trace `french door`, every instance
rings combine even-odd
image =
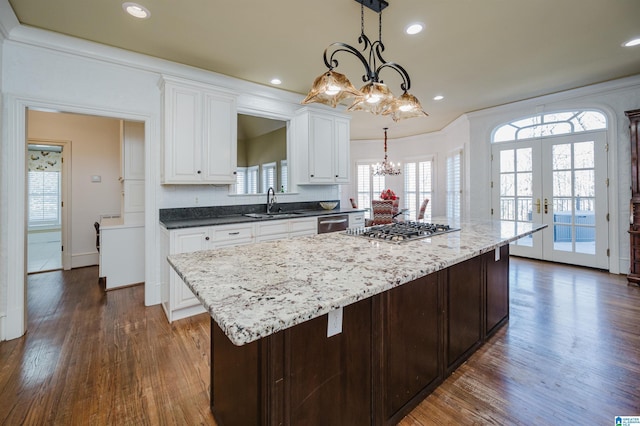
[[[547,228],[530,236],[522,238],[511,245],[511,254],[545,260],[608,269],[608,227],[607,160],[606,137],[604,132],[594,132],[494,144],[492,149],[493,159],[492,169],[493,177],[493,216],[516,228],[523,223],[546,223]]]

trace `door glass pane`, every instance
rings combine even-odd
[[[518,218],[517,216],[518,221],[527,221],[527,222],[532,220],[532,214],[533,202],[532,198],[527,198],[519,197],[518,200]]]
[[[514,196],[515,194],[514,178],[514,174],[502,174],[500,177],[501,181],[500,185],[501,191],[500,189],[501,196]]]
[[[590,170],[579,170],[575,171],[575,183],[574,181],[575,189],[575,194],[577,198],[582,197],[591,197],[595,196],[595,185],[594,170],[592,169]]]
[[[568,196],[569,198],[572,194],[571,175],[571,171],[553,171],[553,196],[556,197],[561,196],[565,197]]]
[[[514,150],[505,150],[500,152],[500,170],[502,173],[515,171],[514,156]]]
[[[506,198],[502,197],[500,201],[501,209],[500,216],[502,220],[515,220],[515,200],[512,198]]]
[[[523,149],[517,149],[517,171],[521,172],[524,171],[532,171],[533,167],[532,160],[532,148],[525,148]]]
[[[552,149],[554,170],[553,175],[553,213],[554,235],[554,249],[562,251],[572,251],[580,253],[595,254],[595,174],[594,141],[587,141],[570,144],[554,145]]]
[[[554,249],[561,251],[573,251],[572,236],[572,227],[569,225],[560,225],[554,224]]]
[[[533,192],[533,171],[532,147],[527,148],[511,149],[507,149],[500,151],[500,219],[505,220],[514,221],[514,226],[518,227],[518,222],[532,222]],[[513,243],[519,245],[532,246],[532,238],[523,238]]]
[[[529,171],[525,173],[518,173],[517,178],[517,196],[527,196],[531,197],[533,194],[532,181],[533,175]]]
[[[594,144],[593,140],[588,142],[582,142],[574,144],[574,154],[575,158],[574,161],[574,165],[576,169],[587,168],[595,168],[594,160]]]
[[[571,144],[562,144],[560,145],[554,145],[552,148],[553,170],[566,170],[571,169]]]

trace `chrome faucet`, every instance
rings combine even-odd
[[[270,214],[272,209],[276,203],[276,200],[275,191],[273,187],[269,187],[267,194],[267,203],[266,210],[267,214]]]

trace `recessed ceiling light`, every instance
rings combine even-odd
[[[122,6],[125,11],[132,16],[142,19],[146,19],[150,17],[150,11],[142,5],[132,2],[125,2]]]
[[[283,82],[281,80],[277,78],[273,78],[270,82],[275,85],[279,85]]]
[[[414,35],[419,33],[424,29],[424,25],[421,23],[414,23],[405,28],[405,32],[410,35]]]
[[[636,38],[631,40],[630,40],[622,44],[622,46],[627,47],[631,47],[635,46],[640,45],[640,38]]]
[[[433,100],[438,101],[444,99],[444,96],[440,95],[438,95],[434,97]]]

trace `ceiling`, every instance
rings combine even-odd
[[[385,58],[403,66],[411,77],[411,93],[418,97],[430,117],[409,119],[394,123],[390,118],[359,112],[352,113],[351,139],[381,139],[384,127],[389,127],[389,139],[440,130],[464,113],[640,73],[640,46],[625,48],[620,44],[640,35],[640,0],[389,0],[390,5],[382,13],[382,39],[386,47]],[[61,33],[177,62],[266,85],[275,77],[282,79],[281,89],[305,95],[314,79],[325,70],[322,53],[331,42],[341,41],[357,47],[360,32],[360,4],[353,0],[286,0],[268,1],[246,0],[139,0],[151,13],[150,19],[140,20],[126,14],[118,1],[56,0],[9,0],[20,23]],[[356,87],[361,86],[362,67],[354,56],[343,54],[337,71],[346,74]],[[373,40],[378,38],[378,15],[365,7],[365,33]],[[399,80],[391,70],[380,74],[396,96],[400,95]],[[414,20],[426,24],[426,29],[418,35],[408,36],[402,30]],[[432,99],[438,94],[445,96],[440,102]]]

